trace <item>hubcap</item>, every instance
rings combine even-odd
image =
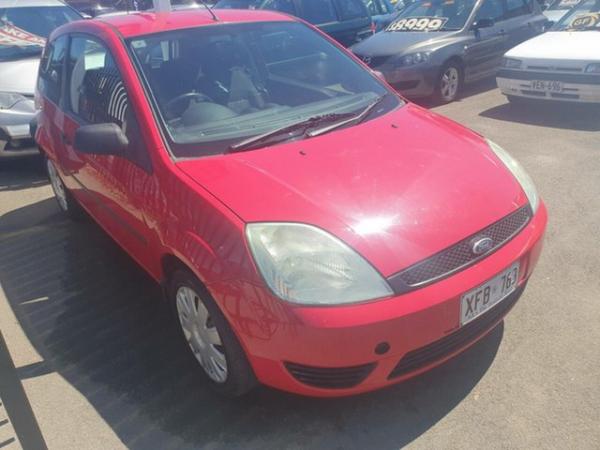
[[[208,376],[217,383],[224,383],[227,378],[227,363],[220,335],[206,308],[196,292],[191,287],[183,286],[178,289],[176,296],[176,304],[179,320],[185,337],[192,351]]]
[[[459,82],[459,74],[458,70],[454,67],[448,67],[442,76],[440,88],[442,96],[444,100],[449,101],[453,100],[456,96],[458,90]]]
[[[54,165],[50,160],[47,160],[47,169],[53,191],[61,209],[64,211],[68,211],[68,206],[67,202],[66,191],[61,179],[60,178]]]

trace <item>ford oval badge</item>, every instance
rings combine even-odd
[[[487,237],[476,238],[476,239],[472,241],[472,246],[471,250],[474,255],[481,255],[491,250],[494,246],[494,242],[491,238]]]

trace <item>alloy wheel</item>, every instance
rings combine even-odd
[[[226,356],[220,335],[206,307],[196,292],[188,286],[182,286],[176,291],[176,305],[178,317],[185,337],[194,355],[208,376],[217,383],[225,383],[228,373]]]
[[[459,86],[460,80],[460,76],[459,72],[457,68],[453,66],[448,66],[442,75],[441,79],[440,88],[440,92],[442,99],[448,102],[454,100],[457,94]]]

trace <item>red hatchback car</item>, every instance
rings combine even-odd
[[[37,101],[41,110],[36,134],[60,208],[72,217],[87,211],[164,289],[185,339],[211,384],[224,394],[241,395],[259,382],[284,390],[315,396],[349,395],[388,386],[431,368],[465,349],[491,330],[519,299],[540,254],[548,214],[525,170],[499,146],[447,119],[405,101],[349,53],[314,28],[294,18],[268,11],[219,11],[216,20],[205,10],[164,13],[134,13],[72,23],[58,29],[49,39],[40,67]]]

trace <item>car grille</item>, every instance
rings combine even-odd
[[[523,285],[478,318],[470,322],[455,332],[445,337],[425,346],[407,353],[399,362],[388,376],[389,380],[406,374],[428,365],[449,355],[464,347],[474,341],[485,333],[506,314],[515,304],[523,292],[525,285]]]
[[[464,269],[492,253],[506,243],[520,231],[529,221],[532,215],[529,205],[527,205],[480,231],[426,259],[413,265],[402,271],[388,278],[388,282],[396,294],[401,294],[419,288]],[[483,237],[492,238],[493,244],[489,250],[482,254],[475,254],[472,250],[473,241]]]
[[[518,80],[536,80],[559,81],[567,83],[577,84],[600,85],[600,76],[595,74],[561,73],[525,71],[520,70],[500,69],[497,74],[497,78],[502,78]]]
[[[302,383],[313,387],[334,389],[349,388],[356,386],[366,379],[376,366],[376,363],[371,363],[355,366],[331,368],[317,367],[303,365],[289,362],[284,363],[286,368],[294,378]]]
[[[381,56],[377,56],[355,55],[370,67],[375,68],[380,66],[384,64],[390,57],[390,55]]]

